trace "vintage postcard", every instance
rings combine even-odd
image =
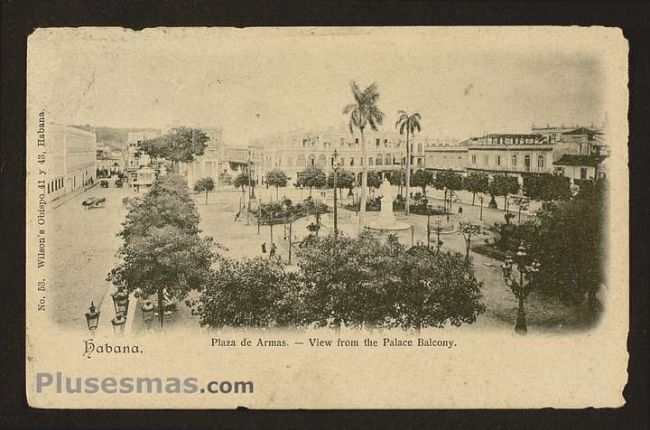
[[[628,290],[627,41],[616,27],[510,27],[151,28],[140,31],[118,28],[39,28],[29,36],[27,89],[27,316],[26,333],[27,399],[36,408],[358,409],[363,408],[570,408],[622,406],[627,379]]]

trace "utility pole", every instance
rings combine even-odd
[[[246,225],[250,225],[250,212],[251,190],[251,153],[249,149],[248,154],[248,161],[247,165],[248,175],[248,185],[249,189],[248,196],[247,212]]]
[[[427,248],[430,249],[430,232],[431,228],[430,223],[430,217],[431,215],[429,211],[427,214]]]
[[[293,220],[294,219],[290,218],[289,225],[289,243],[288,260],[288,264],[291,265],[292,249],[292,224]]]
[[[334,232],[335,238],[338,234],[337,213],[337,182],[338,160],[338,154],[336,149],[334,150],[333,165],[333,187],[334,199],[333,203],[334,209]]]

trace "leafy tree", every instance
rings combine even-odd
[[[123,228],[119,235],[127,242],[133,237],[146,235],[151,228],[160,228],[166,226],[173,226],[188,234],[198,233],[199,216],[184,179],[179,176],[171,174],[159,178],[155,181],[151,189],[143,198],[131,199],[128,208],[128,212],[122,224]]]
[[[311,166],[298,173],[297,184],[298,186],[309,187],[309,195],[311,198],[312,192],[313,187],[319,188],[326,185],[326,176],[322,169],[318,167]]]
[[[504,196],[504,210],[506,209],[507,201],[507,196],[510,194],[514,194],[518,193],[519,189],[519,184],[517,178],[512,176],[508,176],[504,174],[505,175],[494,175],[488,187],[488,191],[493,198],[499,196]]]
[[[194,191],[199,192],[205,192],[205,204],[209,203],[208,202],[208,193],[214,190],[215,186],[213,179],[209,177],[199,179],[194,186]]]
[[[266,182],[267,184],[276,188],[276,200],[279,200],[279,187],[286,187],[288,180],[287,175],[282,171],[278,169],[270,170],[266,175]]]
[[[301,310],[300,297],[301,286],[297,274],[286,272],[279,259],[269,259],[258,257],[240,261],[228,259],[222,261],[218,270],[207,284],[197,303],[196,312],[200,317],[200,325],[215,328],[226,326],[239,327],[254,327],[285,326],[299,323]]]
[[[395,125],[399,130],[401,136],[406,132],[406,176],[405,180],[406,186],[406,191],[405,214],[409,215],[410,199],[410,192],[409,188],[412,181],[410,180],[411,170],[411,165],[410,144],[409,137],[417,131],[419,132],[421,129],[420,121],[421,117],[419,113],[414,113],[410,115],[401,109],[398,113],[399,117]]]
[[[433,175],[429,172],[423,169],[417,169],[414,173],[410,180],[413,186],[421,187],[424,197],[426,197],[426,187],[433,184]]]
[[[425,327],[442,327],[448,322],[455,326],[459,326],[463,323],[473,323],[479,315],[485,311],[485,307],[481,302],[481,293],[482,283],[477,281],[470,266],[460,253],[438,253],[429,251],[422,247],[423,251],[417,255],[402,253],[398,259],[398,264],[394,264],[391,269],[399,278],[395,304],[395,324],[405,328],[415,328],[416,332]]]
[[[180,300],[184,299],[190,290],[201,290],[211,274],[211,266],[215,258],[212,249],[212,238],[202,239],[196,234],[190,234],[172,225],[151,228],[143,235],[134,236],[120,248],[118,255],[123,261],[109,273],[107,279],[117,286],[125,288],[128,293],[138,289],[144,297],[157,295],[161,329],[163,325],[163,304],[165,297]]]
[[[607,249],[605,238],[606,181],[601,179],[594,184],[582,186],[577,196],[570,200],[544,204],[544,209],[538,212],[538,227],[534,236],[527,240],[531,245],[531,254],[539,260],[541,267],[536,283],[537,287],[543,291],[553,293],[570,302],[580,302],[586,295],[591,306],[597,306],[597,293],[604,280],[604,272]]]
[[[570,185],[569,178],[562,175],[544,173],[542,174],[529,174],[524,176],[523,187],[523,193],[531,199],[547,201],[558,200],[568,200],[571,196]]]
[[[398,186],[398,196],[402,198],[403,198],[402,193],[402,186],[404,185],[405,177],[404,172],[403,174],[402,170],[396,170],[398,171],[393,171],[388,174],[388,179],[391,185],[396,186]]]
[[[367,183],[368,187],[375,188],[377,189],[381,187],[382,181],[381,173],[374,171],[370,171],[368,172]]]
[[[364,131],[368,125],[373,130],[377,130],[377,125],[382,125],[384,114],[378,107],[379,94],[377,85],[374,82],[362,91],[356,82],[352,81],[351,86],[354,102],[345,106],[343,110],[343,115],[349,115],[349,128],[351,135],[354,128],[359,129],[361,140],[362,159],[367,161],[367,155]],[[367,163],[363,163],[362,170],[362,177],[360,197],[360,202],[359,225],[361,229],[364,225],[366,208],[368,180],[368,174]]]
[[[460,174],[455,172],[449,171],[437,172],[433,180],[433,186],[437,189],[441,190],[445,188],[449,190],[456,191],[462,189],[463,178]]]
[[[173,164],[175,173],[178,173],[178,167],[180,162],[184,162],[188,163],[194,161],[196,156],[203,155],[209,138],[202,130],[193,128],[183,127],[173,128],[170,134],[162,136],[142,142],[141,149],[152,158],[164,158],[170,160]]]
[[[472,205],[474,206],[475,202],[475,198],[477,193],[486,193],[488,190],[489,181],[489,177],[487,174],[479,172],[470,172],[463,180],[463,188],[473,194]]]
[[[247,171],[243,171],[238,175],[237,176],[233,182],[233,186],[237,188],[241,188],[242,192],[243,192],[245,188],[243,187],[247,187],[250,185],[251,187],[255,187],[256,183],[254,178],[251,177],[249,183],[249,175]]]
[[[363,234],[358,238],[351,238],[341,235],[330,235],[314,239],[305,247],[299,251],[300,260],[299,265],[304,281],[305,322],[339,327],[343,324],[348,326],[381,325],[385,323],[391,312],[391,302],[388,281],[391,276],[388,270],[386,245],[367,234]]]
[[[460,222],[459,227],[459,233],[463,236],[466,246],[466,251],[465,260],[469,262],[469,255],[471,244],[471,240],[474,235],[480,234],[481,230],[481,226],[477,224],[473,224],[468,222]]]
[[[339,169],[337,172],[337,187],[339,190],[339,196],[342,201],[342,189],[349,189],[350,194],[352,194],[352,190],[355,184],[356,178],[354,173],[346,170]],[[334,185],[334,172],[331,172],[327,177],[327,186],[333,189]]]
[[[460,174],[455,172],[448,171],[437,172],[433,181],[433,186],[437,189],[441,190],[446,188],[448,192],[445,196],[445,209],[447,212],[447,206],[449,211],[451,211],[452,194],[456,191],[462,189],[463,178]]]

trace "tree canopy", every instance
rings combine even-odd
[[[354,186],[356,181],[356,177],[354,173],[346,170],[340,169],[337,173],[337,188],[346,189],[352,189]],[[327,178],[327,186],[333,189],[334,183],[334,174],[332,171]]]
[[[450,171],[437,172],[433,180],[433,186],[437,189],[441,190],[445,188],[455,191],[462,189],[462,176],[458,173]]]
[[[203,155],[209,138],[202,130],[193,128],[183,127],[173,128],[170,134],[165,135],[152,139],[146,140],[140,145],[143,151],[153,158],[164,158],[171,161],[176,165],[179,162],[190,162],[194,161],[196,156]]]
[[[312,187],[318,188],[326,186],[326,176],[322,169],[315,166],[311,166],[298,173],[297,181],[297,185],[309,188],[311,194]]]
[[[473,194],[473,199],[472,204],[474,204],[475,197],[477,193],[485,193],[488,191],[489,181],[489,177],[487,174],[480,172],[470,172],[463,180],[463,188]]]
[[[544,173],[542,174],[529,174],[524,176],[523,187],[523,193],[531,199],[544,201],[561,200],[565,200],[570,198],[571,194],[569,178],[562,175]]]
[[[205,192],[205,203],[207,204],[208,197],[208,193],[214,190],[215,186],[213,178],[207,177],[199,179],[194,186],[194,191],[199,192]]]
[[[299,286],[297,275],[285,271],[278,259],[257,258],[241,260],[224,259],[197,301],[196,311],[200,317],[201,326],[218,327],[228,326],[235,327],[258,327],[283,326],[300,323]]]
[[[433,184],[433,175],[429,172],[423,169],[417,169],[410,178],[410,182],[412,186],[420,187],[422,189],[422,193],[426,196],[426,187]]]
[[[255,179],[251,177],[249,182],[249,174],[246,170],[237,175],[233,182],[233,186],[237,188],[241,188],[243,191],[245,186],[246,187],[250,186],[255,187],[256,185]]]
[[[128,207],[128,211],[125,220],[122,224],[123,228],[119,234],[127,243],[133,236],[143,236],[152,228],[161,228],[165,226],[173,226],[189,234],[198,233],[199,216],[184,180],[179,176],[171,174],[159,178],[155,181],[151,189],[144,197],[137,199],[131,199]]]
[[[287,175],[283,171],[279,169],[274,169],[266,173],[266,182],[269,186],[278,187],[284,187],[287,185],[288,179]]]

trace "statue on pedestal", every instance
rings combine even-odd
[[[384,218],[394,219],[393,206],[393,200],[394,198],[392,186],[385,177],[380,187],[380,192],[382,197],[381,202],[381,208],[380,217]]]

